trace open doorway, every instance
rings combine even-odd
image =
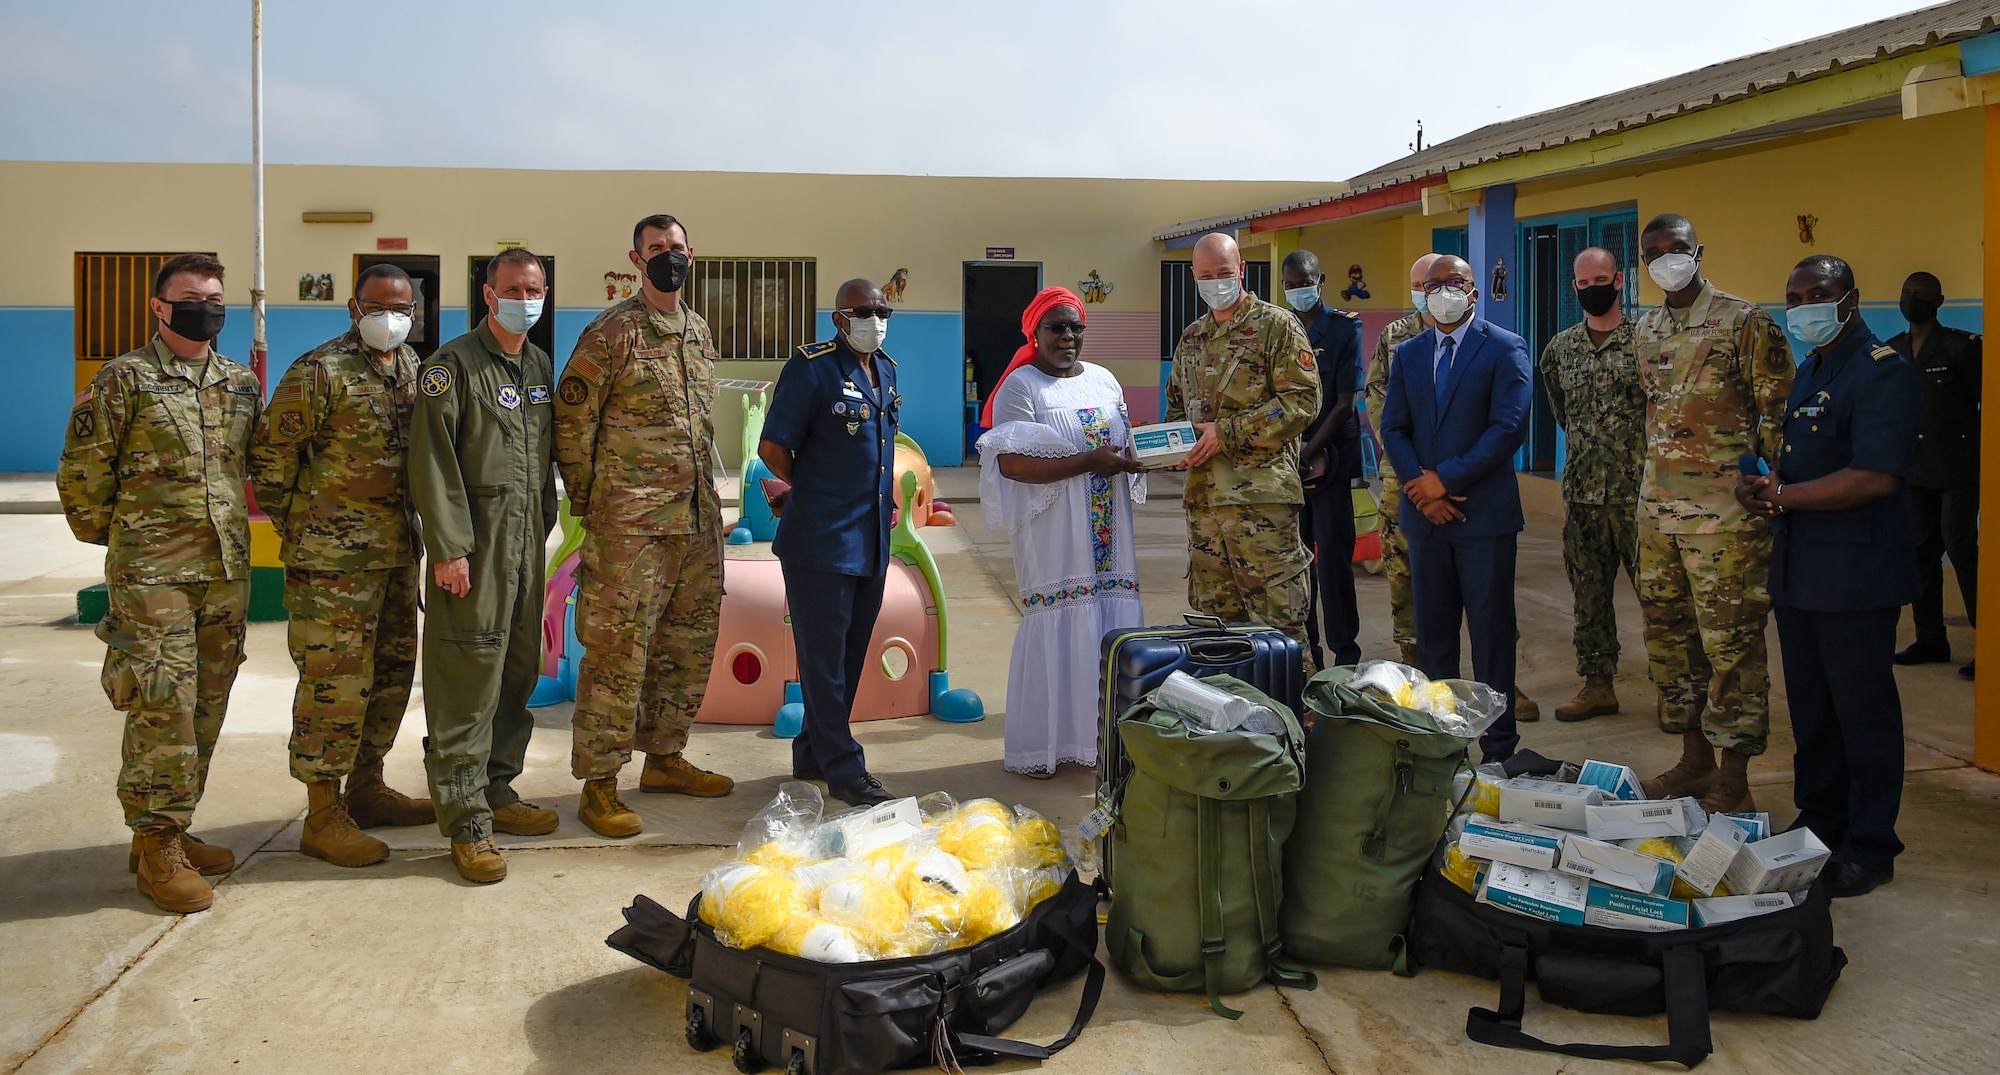
[[[555,326],[557,303],[556,278],[553,256],[539,255],[545,274],[546,292],[541,316],[529,330],[526,338],[554,358],[555,352]],[[474,256],[469,259],[468,296],[468,329],[475,329],[485,318],[489,311],[484,298],[485,269],[493,256]]]
[[[403,269],[410,278],[415,291],[416,313],[406,342],[415,350],[419,359],[428,358],[442,342],[439,321],[441,286],[440,257],[433,255],[410,254],[358,253],[353,256],[353,284],[364,270],[376,264],[391,264]]]
[[[963,263],[963,344],[966,364],[976,388],[976,400],[967,400],[967,404],[983,403],[1018,348],[1025,342],[1020,330],[1021,315],[1041,288],[1042,266],[1040,262],[978,262]],[[968,417],[968,424],[976,420],[976,415]]]

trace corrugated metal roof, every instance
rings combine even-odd
[[[1162,240],[1320,204],[1472,165],[1558,146],[1736,100],[1785,85],[1993,31],[2000,20],[2000,0],[1954,0],[1605,95],[1480,128],[1354,177],[1343,190],[1330,190],[1323,196],[1161,229],[1154,238]]]

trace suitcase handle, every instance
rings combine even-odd
[[[1233,667],[1251,660],[1255,657],[1256,651],[1254,644],[1248,639],[1233,633],[1218,636],[1195,638],[1187,641],[1185,646],[1190,662],[1200,665],[1221,668]]]

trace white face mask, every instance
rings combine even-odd
[[[412,326],[412,316],[391,311],[379,311],[364,315],[357,323],[357,330],[364,344],[373,351],[384,352],[398,348],[407,338]]]
[[[1695,278],[1698,267],[1698,257],[1689,254],[1676,252],[1661,255],[1647,265],[1648,272],[1656,284],[1669,293],[1677,292],[1687,287]]]
[[[1215,311],[1219,311],[1233,308],[1241,299],[1241,278],[1231,276],[1226,278],[1196,281],[1198,291],[1205,304]]]
[[[878,350],[886,337],[886,320],[878,317],[865,317],[861,318],[850,318],[845,338],[852,349],[861,354],[868,354]]]
[[[513,334],[525,334],[539,319],[543,310],[544,299],[518,299],[500,298],[497,304],[494,317],[504,329]]]
[[[1467,292],[1454,287],[1445,287],[1425,295],[1425,312],[1441,325],[1456,325],[1465,315],[1472,305],[1472,298]]]

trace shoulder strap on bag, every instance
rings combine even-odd
[[[948,1037],[954,1047],[986,1052],[1000,1056],[1045,1061],[1075,1041],[1089,1022],[1100,999],[1105,977],[1105,966],[1096,954],[1096,932],[1094,928],[1083,930],[1088,936],[1079,933],[1074,922],[1052,917],[1048,926],[1072,951],[1088,960],[1086,977],[1077,1012],[1071,1026],[1065,1035],[1046,1046],[1023,1041],[975,1034],[952,1032]]]
[[[1272,866],[1270,852],[1273,842],[1270,826],[1268,799],[1256,799],[1248,803],[1249,840],[1254,899],[1259,920],[1260,938],[1265,955],[1266,977],[1270,984],[1305,990],[1316,990],[1316,975],[1283,957],[1278,913],[1279,903],[1277,872]]]
[[[1467,1037],[1482,1044],[1547,1052],[1591,1059],[1678,1063],[1690,1070],[1702,1063],[1713,1050],[1709,1021],[1704,959],[1699,949],[1691,944],[1670,948],[1663,952],[1663,970],[1669,1041],[1664,1045],[1640,1045],[1554,1044],[1527,1034],[1522,1028],[1528,948],[1510,939],[1503,951],[1499,1010],[1469,1009],[1466,1030]]]

